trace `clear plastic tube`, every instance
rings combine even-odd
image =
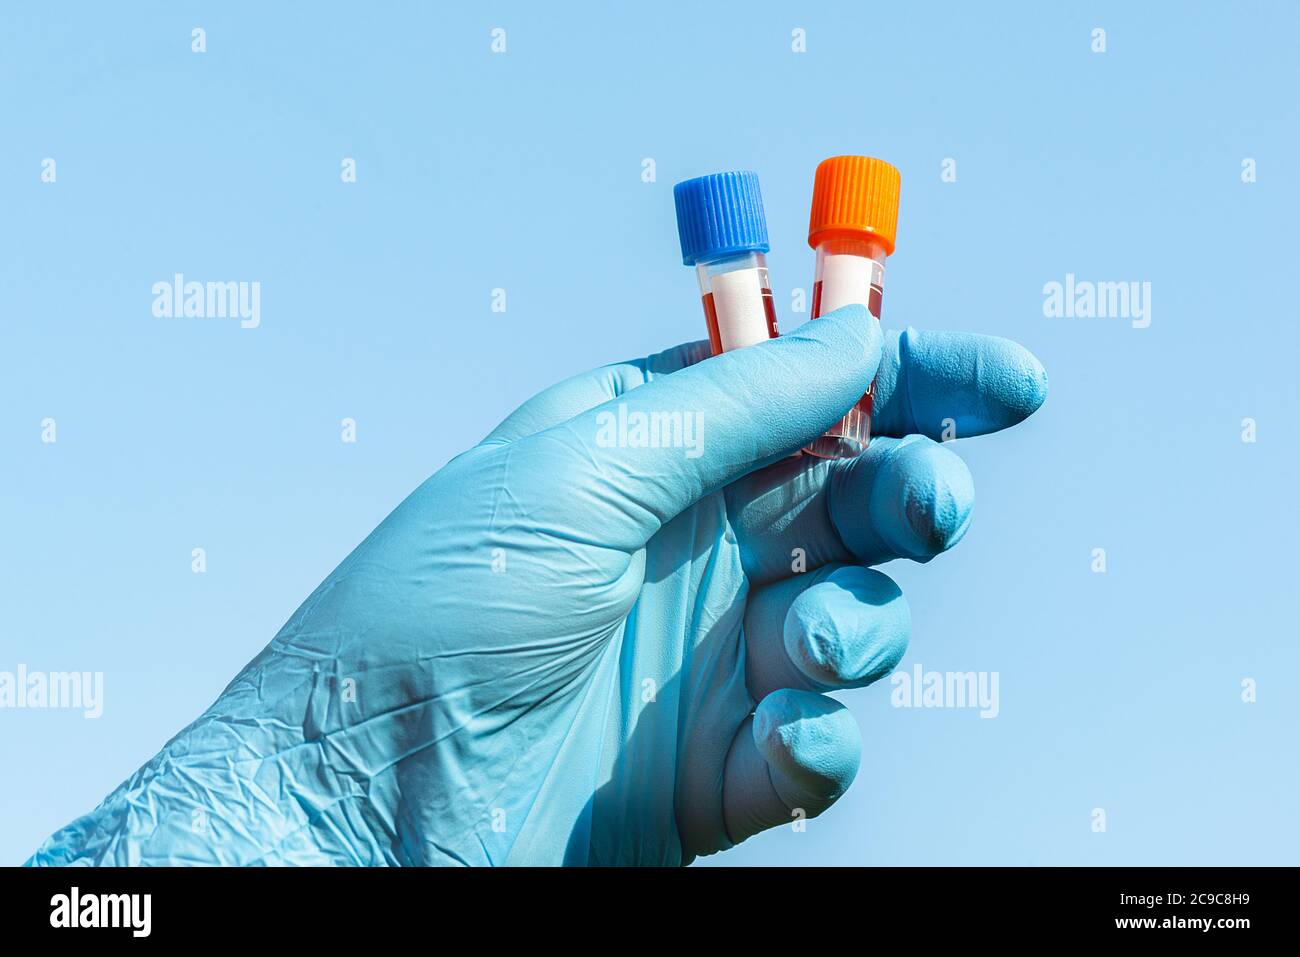
[[[851,303],[864,305],[876,320],[880,320],[883,291],[884,266],[887,253],[883,244],[871,239],[831,238],[816,246],[815,280],[811,307],[813,320]],[[842,458],[856,456],[866,449],[870,438],[874,388],[869,387],[867,392],[849,412],[823,435],[808,445],[805,450],[813,455],[826,458]]]
[[[708,262],[698,262],[696,267],[700,290],[713,355],[774,338],[778,335],[776,315],[764,254],[756,250]]]

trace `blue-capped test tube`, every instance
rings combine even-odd
[[[712,174],[680,182],[673,189],[683,263],[696,269],[713,355],[777,337],[777,322],[765,257],[770,247],[757,174],[746,170]]]

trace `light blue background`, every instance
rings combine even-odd
[[[764,4],[594,4],[578,13],[541,5],[167,3],[6,5],[0,17],[0,667],[105,672],[105,714],[0,710],[0,862],[20,863],[47,834],[95,804],[207,705],[342,557],[412,488],[538,389],[567,374],[704,335],[693,277],[677,258],[671,184],[715,169],[751,167],[761,174],[774,247],[769,260],[783,328],[795,327],[789,290],[811,283],[812,255],[804,240],[813,166],[826,155],[860,151],[891,160],[904,174],[898,249],[888,268],[885,325],[984,331],[1018,339],[1043,359],[1052,380],[1047,406],[1016,431],[959,444],[979,487],[974,525],[960,548],[926,567],[890,566],[912,603],[915,635],[903,667],[1000,672],[1001,715],[891,709],[887,684],[846,696],[865,734],[864,765],[850,794],[803,833],[773,831],[714,861],[737,863],[1296,863],[1300,655],[1296,623],[1296,225],[1300,111],[1293,5],[1074,5]],[[263,324],[153,318],[151,285],[178,271],[194,280],[260,280]],[[1043,318],[1042,285],[1070,272],[1082,279],[1152,282],[1152,324]],[[342,157],[357,158],[359,183],[340,183]],[[507,29],[508,53],[491,54],[489,30]],[[208,53],[190,53],[192,27],[207,29]],[[358,420],[357,444],[340,442],[341,418]],[[193,547],[207,548],[208,573],[190,573]],[[58,183],[40,183],[42,158],[57,159]],[[1242,158],[1258,160],[1258,183],[1241,183]],[[44,417],[57,419],[57,445],[39,441]],[[507,289],[508,312],[489,311],[492,288]],[[1242,418],[1258,420],[1258,443],[1241,442]],[[1090,52],[1092,28],[1106,28],[1108,52]],[[1092,548],[1106,548],[1108,572],[1091,573]],[[790,52],[793,28],[807,30],[807,54]],[[1258,703],[1240,701],[1244,677],[1258,681]],[[957,160],[958,182],[940,182],[943,158]],[[656,159],[658,182],[641,182],[642,158]],[[1090,829],[1096,807],[1107,811],[1107,833]]]

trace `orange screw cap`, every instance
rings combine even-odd
[[[822,161],[816,168],[808,241],[813,248],[829,239],[854,239],[875,238],[881,242],[887,255],[894,252],[901,178],[898,168],[881,160],[863,156],[837,156]]]

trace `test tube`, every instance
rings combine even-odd
[[[673,190],[681,249],[684,265],[695,266],[713,355],[740,348],[778,336],[776,316],[765,257],[769,249],[768,235],[757,174],[747,170],[711,174],[677,183]]]
[[[862,156],[837,156],[825,160],[816,168],[808,241],[817,254],[811,311],[813,320],[848,304],[863,304],[876,321],[880,320],[885,258],[894,252],[901,176],[895,167],[880,160]],[[866,450],[870,437],[873,391],[869,385],[867,393],[837,424],[805,448],[808,453],[823,458],[850,458]]]

